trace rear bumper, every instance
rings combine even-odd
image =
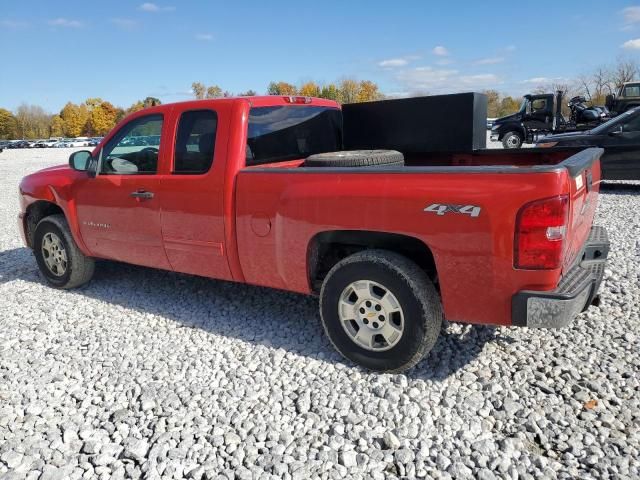
[[[521,291],[514,295],[512,301],[512,325],[539,328],[557,328],[567,326],[576,315],[585,310],[595,301],[604,273],[604,269],[609,250],[609,242],[607,232],[603,227],[592,227],[590,234],[579,261],[564,275],[556,289],[552,291]]]

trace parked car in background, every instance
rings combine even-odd
[[[104,137],[94,137],[90,139],[88,143],[88,146],[97,146],[103,138]]]
[[[487,118],[487,129],[490,130],[493,126],[496,119],[497,118]]]
[[[87,138],[74,138],[66,140],[67,147],[78,147],[89,146],[89,139]]]
[[[62,139],[53,143],[51,146],[55,148],[64,148],[69,146],[68,144],[69,140],[67,139]]]
[[[535,146],[540,147],[561,149],[572,147],[579,149],[590,147],[604,147],[604,153],[601,159],[602,178],[606,180],[640,180],[640,105],[625,112],[589,131],[567,133],[548,136],[541,138]]]
[[[29,146],[30,142],[25,140],[17,140],[13,142],[12,142],[8,148],[16,149],[21,148],[29,148]]]

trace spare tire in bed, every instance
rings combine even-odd
[[[381,166],[404,166],[404,157],[402,153],[394,150],[354,150],[352,151],[342,151],[317,154],[312,155],[306,158],[303,164],[304,167],[358,167]]]

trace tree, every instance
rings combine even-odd
[[[321,92],[320,88],[314,81],[310,81],[305,83],[301,86],[299,90],[299,94],[303,96],[314,97],[319,97]]]
[[[216,85],[212,85],[207,88],[205,98],[219,98],[223,96],[223,92],[221,88],[220,87]]]
[[[16,123],[16,135],[21,138],[31,138],[31,139],[47,137],[49,133],[50,114],[46,113],[42,107],[34,105],[21,104],[16,111],[15,115]]]
[[[634,80],[640,71],[640,67],[637,61],[633,59],[621,57],[618,57],[617,62],[611,70],[610,81],[616,91],[622,87],[624,83],[629,82]]]
[[[384,97],[380,92],[378,86],[373,82],[368,80],[360,81],[358,92],[356,98],[356,102],[365,102],[378,100]]]
[[[143,101],[144,108],[147,108],[160,105],[163,103],[158,99],[159,98],[147,96]]]
[[[191,87],[194,95],[196,99],[204,99],[206,94],[206,89],[205,85],[199,82],[193,82]]]
[[[498,111],[496,117],[500,117],[504,116],[509,115],[518,111],[520,106],[520,101],[510,96],[505,96],[500,102],[500,106]]]
[[[320,94],[320,98],[331,99],[329,100],[339,101],[340,95],[339,91],[335,84],[331,83],[322,87]]]
[[[84,132],[89,116],[89,112],[85,104],[79,105],[68,102],[62,110],[60,114],[65,128],[63,128],[65,136],[74,137],[80,136]]]
[[[116,124],[118,112],[115,106],[113,106],[110,102],[100,101],[100,103],[94,103],[90,109],[89,113],[88,128],[89,133],[93,135],[104,135],[110,131]]]
[[[254,96],[258,95],[257,92],[251,89],[250,89],[245,92],[237,94],[239,95],[237,96]]]
[[[285,82],[281,81],[279,82],[271,82],[268,87],[268,95],[297,95],[297,90],[295,86]]]
[[[128,108],[125,112],[128,114],[136,112],[145,108],[143,101],[137,101]]]
[[[60,115],[53,115],[51,119],[50,126],[50,137],[62,137],[64,134],[64,122]]]
[[[7,139],[11,139],[17,136],[16,128],[17,129],[16,119],[14,115],[8,110],[0,108],[0,138]]]
[[[500,116],[501,98],[500,93],[495,90],[486,90],[482,92],[487,96],[487,117],[492,118],[496,118]]]
[[[357,103],[358,93],[360,88],[358,82],[352,79],[347,79],[342,80],[339,84],[338,88],[340,93],[339,98],[340,103],[346,104],[351,103]]]

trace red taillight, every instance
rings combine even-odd
[[[518,213],[516,221],[515,248],[515,268],[526,269],[555,269],[561,267],[567,226],[569,201],[567,194],[535,201],[524,205]]]
[[[289,103],[298,104],[310,104],[312,101],[311,97],[299,96],[285,96],[283,97],[285,101],[285,102]]]

